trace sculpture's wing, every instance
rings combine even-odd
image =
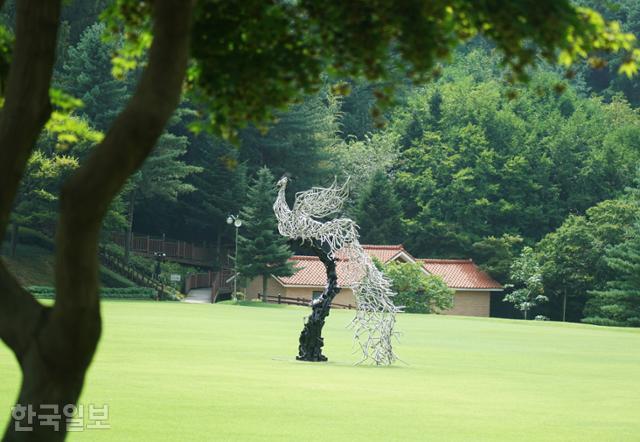
[[[295,197],[293,212],[303,214],[313,218],[322,218],[340,211],[344,202],[348,195],[348,184],[349,180],[348,178],[342,186],[338,186],[336,179],[328,188],[314,187],[306,191],[298,192]]]

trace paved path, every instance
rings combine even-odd
[[[199,289],[192,289],[187,296],[183,301],[189,303],[211,303],[211,288],[201,288]]]

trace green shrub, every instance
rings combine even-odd
[[[121,247],[113,243],[109,242],[107,243],[101,243],[101,248],[111,255],[121,258],[124,258],[124,249]]]
[[[124,287],[122,288],[101,288],[100,293],[100,297],[103,299],[155,299],[156,295],[156,290],[144,287]],[[44,299],[51,299],[55,297],[55,292],[53,287],[41,286],[31,286],[26,289],[37,298]],[[169,300],[174,300],[172,296]]]
[[[585,318],[581,319],[581,322],[595,325],[604,326],[617,327],[628,326],[621,321],[617,321],[609,318],[597,317],[590,316]]]
[[[397,305],[404,306],[404,311],[408,313],[437,313],[452,307],[455,291],[448,287],[441,277],[434,275],[426,275],[420,264],[391,262],[383,266],[385,275],[391,280],[393,287],[397,294],[393,301]]]

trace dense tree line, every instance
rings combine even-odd
[[[390,215],[380,219],[379,214],[401,213],[405,246],[418,256],[472,257],[501,282],[516,284],[509,297],[517,306],[556,319],[579,320],[587,316],[593,319],[596,292],[600,296],[613,275],[605,257],[608,250],[631,236],[628,232],[639,213],[625,191],[633,182],[640,155],[640,121],[638,111],[622,97],[595,94],[583,78],[566,79],[550,68],[534,72],[528,85],[512,89],[500,74],[498,60],[485,47],[460,52],[456,62],[444,69],[439,80],[422,88],[411,88],[405,95],[405,100],[389,113],[387,125],[379,135],[392,140],[394,160],[385,167],[386,183],[381,187],[379,176],[372,179],[369,193],[365,192],[357,216],[360,223],[369,227],[372,236],[389,225]],[[530,268],[540,268],[540,273],[528,282],[517,264],[526,259]],[[387,227],[386,239],[396,243],[397,231],[390,232]],[[550,302],[534,303],[529,300],[538,297]],[[523,246],[531,246],[522,257],[518,258]],[[398,200],[401,208],[393,208]]]
[[[529,82],[514,86],[502,69],[499,57],[487,42],[476,38],[457,51],[449,64],[434,71],[437,78],[424,86],[415,86],[400,77],[396,78],[394,106],[377,107],[389,84],[347,79],[344,83],[326,80],[324,88],[275,113],[273,123],[248,126],[240,130],[234,143],[210,133],[190,130],[203,114],[201,104],[186,95],[145,166],[134,175],[113,203],[104,227],[110,231],[160,234],[222,246],[233,241],[233,230],[225,223],[228,214],[249,213],[248,185],[265,166],[275,177],[290,174],[294,191],[350,177],[351,200],[345,210],[359,222],[364,243],[403,243],[414,255],[434,257],[472,257],[503,284],[513,282],[511,265],[526,245],[534,248],[544,272],[544,292],[550,301],[537,309],[553,318],[582,319],[593,293],[602,293],[613,274],[602,257],[595,261],[562,256],[561,250],[574,240],[576,249],[591,250],[594,238],[577,233],[600,211],[624,205],[625,188],[632,185],[635,167],[640,158],[637,79],[628,79],[616,73],[623,60],[610,55],[601,70],[579,67],[569,75],[547,65],[528,73]],[[106,28],[97,18],[105,2],[74,2],[64,12],[65,25],[54,73],[54,85],[84,103],[73,116],[93,132],[105,131],[129,99],[140,73],[136,69],[114,78],[112,58],[124,42],[105,38]],[[32,160],[33,168],[51,164],[48,171],[28,175],[49,180],[38,188],[43,199],[18,200],[13,224],[53,230],[56,207],[46,188],[60,182],[67,170],[82,162],[91,143],[82,137],[65,144],[44,135]],[[602,8],[604,16],[622,21],[624,30],[639,31],[640,8],[633,2],[621,2],[618,8]],[[633,225],[631,211],[616,219],[621,230]],[[3,21],[8,23],[15,12],[10,1],[5,7]],[[598,256],[620,241],[607,238]],[[23,193],[35,184],[25,181]]]

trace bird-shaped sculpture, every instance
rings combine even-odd
[[[338,187],[336,181],[328,188],[313,187],[309,190],[296,193],[293,209],[290,209],[286,201],[286,188],[289,178],[283,177],[277,183],[279,190],[277,198],[273,207],[278,221],[278,228],[281,235],[294,239],[309,240],[316,240],[321,243],[329,245],[331,256],[345,244],[357,242],[357,225],[349,218],[339,218],[324,222],[319,220],[340,211],[345,200],[348,195],[346,182],[342,187]]]
[[[327,268],[328,283],[324,293],[311,307],[325,303],[326,313],[319,315],[312,314],[308,319],[300,339],[302,355],[303,340],[308,340],[310,332],[307,325],[316,316],[321,323],[319,330],[313,333],[313,339],[320,339],[319,348],[322,347],[321,329],[332,299],[339,290],[335,268],[335,261],[338,257],[343,263],[341,275],[347,287],[351,288],[356,298],[357,313],[351,324],[354,329],[356,341],[362,352],[361,363],[371,358],[376,364],[391,365],[397,358],[392,349],[392,338],[398,333],[394,331],[395,323],[395,314],[402,310],[391,301],[394,295],[390,282],[374,264],[359,242],[358,227],[354,221],[348,218],[337,218],[326,220],[328,216],[339,213],[348,196],[348,180],[340,187],[335,180],[328,188],[316,187],[296,194],[292,210],[286,202],[287,177],[283,177],[277,182],[278,195],[273,207],[278,221],[278,228],[281,235],[315,244],[314,250],[318,253]],[[318,350],[312,358],[298,357],[307,360],[327,360]],[[329,247],[325,257],[322,256],[322,246]]]
[[[348,178],[345,182],[342,187],[338,187],[336,178],[331,186],[327,188],[317,187],[313,187],[309,190],[296,193],[293,209],[294,212],[304,213],[315,218],[323,218],[338,212],[342,209],[344,202],[348,196]]]

